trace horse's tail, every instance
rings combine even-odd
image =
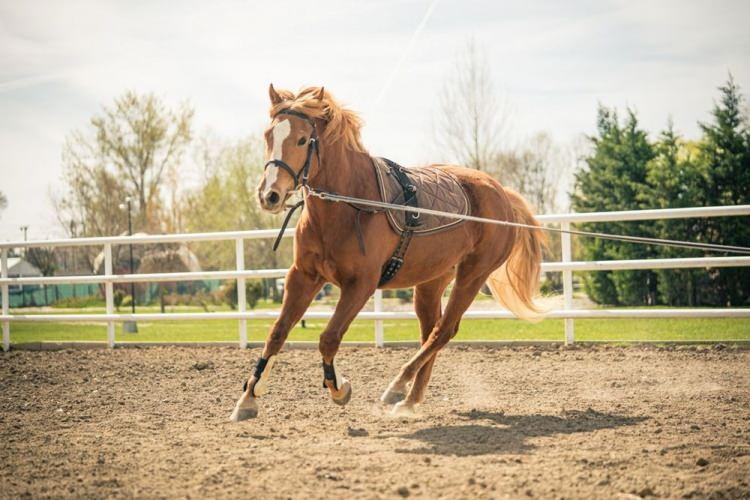
[[[539,287],[542,252],[547,244],[546,234],[542,230],[526,228],[517,228],[515,241],[509,257],[504,264],[489,276],[487,283],[497,301],[519,318],[531,321],[538,321],[542,319],[545,311],[535,304],[534,299],[539,291]],[[535,219],[529,206],[522,196],[512,190],[504,188],[509,199],[516,222],[533,226],[540,227],[539,222]]]

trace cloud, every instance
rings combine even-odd
[[[696,120],[704,119],[719,85],[731,69],[740,83],[750,89],[750,33],[746,28],[750,5],[746,2],[706,3],[574,0],[570,2],[513,0],[508,2],[442,0],[434,8],[419,37],[412,36],[434,0],[351,2],[342,0],[320,3],[287,0],[279,2],[124,2],[101,0],[59,2],[51,0],[36,3],[0,1],[0,137],[5,159],[0,160],[1,177],[11,205],[0,220],[0,238],[16,233],[15,221],[31,222],[31,234],[44,235],[53,230],[52,224],[27,220],[30,213],[36,218],[40,199],[59,178],[61,143],[71,130],[86,126],[89,117],[126,89],[155,92],[172,105],[187,99],[196,107],[196,130],[209,127],[224,137],[236,137],[258,131],[267,119],[267,83],[293,88],[320,83],[362,113],[368,125],[363,136],[371,151],[407,164],[433,158],[428,133],[437,95],[456,51],[471,36],[487,47],[499,92],[506,93],[513,109],[513,134],[522,138],[544,128],[561,142],[593,130],[596,104],[637,107],[646,128],[657,131],[672,114],[678,128],[689,135],[697,134]],[[376,99],[391,75],[396,75],[381,101]],[[393,71],[401,59],[406,61],[400,71]]]

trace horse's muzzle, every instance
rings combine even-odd
[[[283,211],[285,198],[277,191],[273,189],[257,193],[261,208],[272,213],[278,213]]]

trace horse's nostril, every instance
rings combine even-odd
[[[271,193],[267,195],[266,200],[269,205],[274,205],[278,203],[280,199],[280,197],[278,193],[274,191],[271,192]]]

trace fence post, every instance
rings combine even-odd
[[[237,291],[238,311],[242,313],[246,312],[246,279],[243,277],[237,277]],[[235,242],[236,262],[236,267],[237,271],[245,271],[244,252],[244,240],[241,238],[237,238]],[[243,318],[239,320],[239,347],[245,349],[247,346],[247,320]]]
[[[384,347],[384,323],[382,319],[375,319],[375,343],[376,347]],[[376,289],[374,296],[374,312],[378,313],[382,311],[382,289]]]
[[[564,309],[568,311],[573,309],[573,293],[572,270],[562,270],[564,302]],[[572,261],[572,247],[571,234],[567,233],[561,233],[562,259],[562,263],[567,263]],[[564,318],[565,332],[565,341],[566,345],[571,345],[575,342],[574,321],[572,318]],[[565,221],[561,223],[561,230],[568,231],[571,229],[570,222]]]
[[[2,323],[2,347],[4,351],[8,351],[10,347],[10,324],[8,320],[4,320]],[[2,284],[2,315],[5,316],[9,315],[9,288],[8,284]],[[4,278],[8,278],[8,249],[3,247],[2,251],[0,269],[0,277]]]
[[[105,290],[106,312],[108,316],[114,314],[114,305],[113,282],[108,280],[105,284]],[[112,276],[113,270],[112,245],[108,243],[104,245],[105,267],[105,276]],[[115,325],[114,321],[110,319],[107,323],[107,342],[109,348],[113,348],[115,344]]]

